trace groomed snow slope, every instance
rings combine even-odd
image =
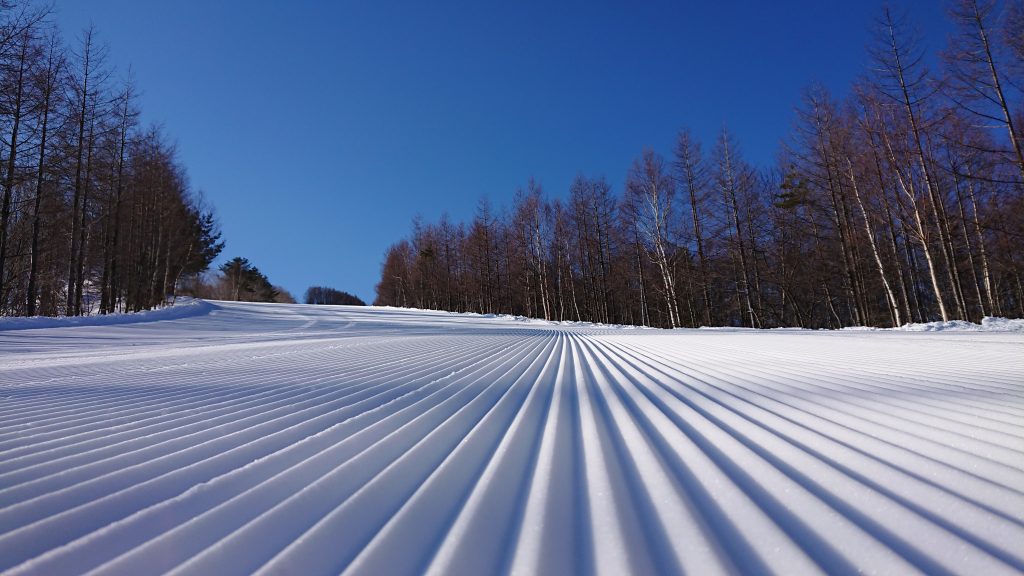
[[[1024,572],[1024,334],[976,332],[665,331],[583,327],[394,309],[201,303],[187,315],[117,325],[0,330],[0,571],[53,575],[96,570],[103,573],[310,574],[679,573],[913,573],[991,575]]]

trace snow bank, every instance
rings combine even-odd
[[[621,324],[566,320],[547,320],[520,315],[491,313],[459,312],[392,306],[365,306],[363,310],[390,310],[421,313],[461,318],[495,320],[542,326],[588,328],[639,330],[654,329],[650,327],[625,324]]]
[[[956,330],[961,331],[967,330],[972,331],[979,331],[981,326],[967,321],[959,320],[952,320],[948,321],[939,321],[924,323],[908,323],[898,328],[897,330],[915,332],[928,332]]]
[[[968,321],[958,320],[906,324],[897,329],[902,331],[921,332],[950,331],[1019,332],[1024,331],[1024,319],[1012,319],[997,317],[984,317],[981,324],[976,324]]]
[[[1024,332],[1024,319],[1010,319],[998,317],[985,317],[982,321],[982,329],[990,331]]]
[[[960,320],[939,321],[924,323],[909,323],[897,328],[882,328],[857,326],[842,328],[846,331],[893,331],[916,332],[958,331],[979,332],[1024,332],[1024,319],[1011,319],[999,317],[984,317],[981,324]]]
[[[490,319],[498,319],[513,322],[532,324],[536,325],[557,326],[585,328],[637,329],[648,329],[650,327],[619,324],[608,324],[597,322],[578,321],[568,320],[546,320],[538,318],[533,318],[521,315],[501,314],[485,314],[467,313],[464,315]]]
[[[170,307],[141,312],[72,317],[26,317],[0,318],[0,331],[68,327],[115,325],[178,319],[208,314],[215,306],[203,300],[188,298],[180,298]]]

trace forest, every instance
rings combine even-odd
[[[947,6],[955,31],[939,54],[925,53],[911,17],[883,8],[870,34],[870,64],[842,98],[815,84],[805,89],[792,132],[785,137],[774,166],[758,168],[744,160],[741,143],[726,129],[708,146],[683,128],[672,151],[642,150],[618,190],[603,176],[578,175],[568,191],[550,198],[534,179],[516,192],[509,208],[498,209],[482,198],[470,222],[414,220],[410,235],[387,248],[374,304],[671,328],[701,326],[794,327],[897,326],[910,322],[960,319],[977,321],[986,316],[1024,316],[1024,3],[1017,1],[962,0]]]
[[[26,1],[0,0],[0,285],[0,315],[74,315],[145,310],[172,300],[180,283],[205,271],[224,247],[212,208],[191,189],[186,171],[177,158],[174,145],[159,127],[139,125],[140,102],[129,70],[118,74],[107,62],[107,48],[94,29],[86,29],[73,40],[64,40],[52,24],[49,9]]]

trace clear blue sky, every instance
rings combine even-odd
[[[384,248],[407,233],[416,214],[433,221],[446,211],[457,221],[470,218],[481,195],[501,206],[533,175],[551,197],[563,196],[575,174],[605,175],[618,189],[632,160],[647,146],[668,154],[679,128],[688,125],[707,146],[724,124],[738,137],[746,157],[757,165],[771,165],[805,86],[817,80],[840,95],[865,68],[870,26],[881,1],[615,2],[396,2],[55,0],[56,20],[70,44],[91,21],[109,48],[109,61],[123,74],[130,63],[142,94],[143,122],[160,122],[175,142],[193,183],[216,207],[227,244],[222,259],[243,255],[300,299],[308,285],[330,285],[372,301]],[[939,1],[898,2],[937,48],[949,30]]]

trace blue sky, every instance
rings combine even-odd
[[[142,122],[159,122],[176,143],[193,185],[215,205],[227,244],[222,259],[243,255],[300,299],[309,285],[329,285],[372,301],[384,249],[407,233],[416,213],[431,221],[447,211],[456,221],[470,218],[481,195],[506,205],[516,189],[534,176],[552,198],[564,195],[575,174],[604,175],[618,189],[631,162],[646,146],[667,154],[680,127],[689,126],[707,147],[724,124],[737,136],[748,161],[769,166],[790,128],[803,88],[818,81],[840,95],[866,67],[870,27],[882,4],[874,1],[624,2],[327,2],[55,0],[56,20],[70,44],[91,21],[109,48],[109,62],[123,75],[130,64],[141,95]],[[889,2],[906,10],[935,49],[948,33],[941,1]]]

